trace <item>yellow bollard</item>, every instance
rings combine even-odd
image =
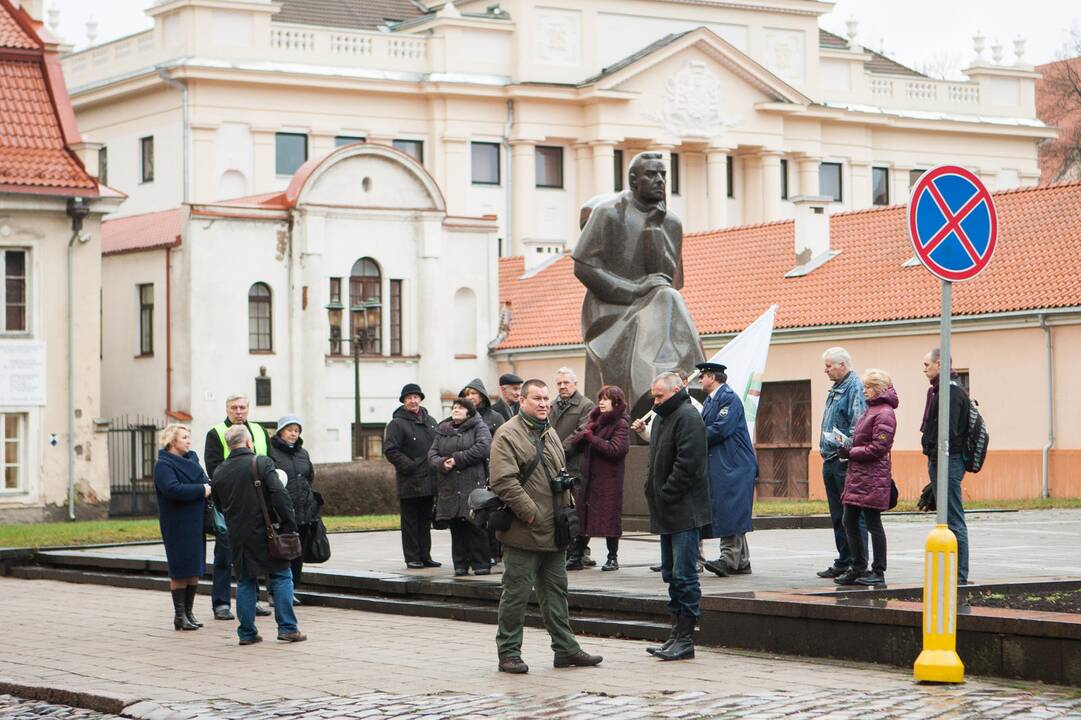
[[[957,541],[952,531],[944,524],[938,524],[929,534],[926,544],[923,604],[923,649],[913,666],[916,681],[947,683],[960,683],[964,681],[964,665],[956,651],[957,583]]]

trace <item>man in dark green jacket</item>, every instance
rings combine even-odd
[[[549,392],[543,380],[529,380],[523,385],[519,414],[498,428],[491,447],[490,464],[490,487],[508,506],[515,516],[509,528],[496,534],[503,546],[504,569],[498,615],[497,646],[500,672],[526,673],[529,669],[520,656],[525,615],[531,592],[536,589],[539,603],[555,652],[554,667],[597,666],[603,658],[583,652],[570,628],[567,598],[566,551],[555,544],[554,519],[555,508],[573,505],[569,490],[553,494],[551,480],[564,468],[565,457],[561,441],[549,423]]]
[[[672,633],[668,641],[659,648],[647,648],[648,652],[663,660],[689,659],[694,657],[693,632],[700,613],[699,605],[701,594],[697,565],[701,529],[711,523],[711,508],[707,470],[708,454],[705,425],[677,374],[667,371],[656,378],[651,389],[656,416],[652,423],[648,472],[645,493],[650,514],[650,532],[660,535],[662,578],[668,585],[670,600],[668,604],[672,621]]]

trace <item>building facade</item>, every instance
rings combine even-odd
[[[195,203],[161,212],[111,219],[104,224],[103,290],[105,307],[103,355],[106,416],[134,413],[158,418],[163,413],[190,423],[198,437],[225,416],[225,398],[232,393],[246,392],[251,400],[251,419],[272,425],[284,414],[299,414],[303,420],[305,445],[317,463],[381,456],[383,428],[399,404],[399,391],[408,382],[419,382],[427,394],[425,403],[436,416],[472,377],[489,377],[493,368],[487,344],[498,332],[496,221],[493,217],[466,218],[449,215],[441,191],[422,166],[403,152],[376,144],[351,144],[301,166],[285,191],[218,203]]]
[[[100,218],[118,205],[122,197],[96,180],[97,146],[83,142],[63,83],[56,40],[17,3],[0,0],[0,128],[0,262],[4,282],[0,286],[0,466],[0,523],[103,516],[110,499],[105,426],[100,419]]]
[[[964,82],[934,81],[861,46],[854,31],[847,39],[820,30],[819,18],[833,6],[818,0],[687,2],[680,0],[552,0],[542,5],[528,0],[461,0],[456,3],[342,0],[340,13],[326,13],[315,0],[169,0],[150,7],[154,29],[66,56],[64,63],[80,122],[101,144],[108,181],[130,195],[121,212],[131,215],[285,189],[298,166],[343,144],[362,141],[396,147],[417,159],[435,179],[453,216],[497,215],[500,255],[527,255],[531,265],[571,246],[577,236],[577,209],[587,198],[621,188],[629,161],[640,150],[658,150],[670,161],[670,204],[691,232],[793,217],[792,197],[825,194],[839,211],[905,202],[914,176],[945,161],[966,165],[994,188],[1034,185],[1039,176],[1035,143],[1055,134],[1036,118],[1033,87],[1038,75],[1022,61],[975,57]]]
[[[840,345],[851,351],[856,372],[877,366],[890,373],[900,398],[897,433],[893,448],[894,473],[903,498],[916,499],[928,476],[919,433],[928,383],[922,372],[922,357],[939,342],[939,281],[916,262],[906,228],[905,205],[836,214],[826,223],[815,222],[814,203],[801,203],[794,220],[689,235],[684,239],[684,296],[709,357],[775,302],[779,308],[758,410],[755,442],[760,468],[758,497],[824,497],[818,449],[819,426],[829,385],[820,355],[829,347]],[[987,461],[979,474],[967,476],[962,489],[969,500],[1081,496],[1081,429],[1074,420],[1081,397],[1081,382],[1072,366],[1081,351],[1081,283],[1066,258],[1081,257],[1081,181],[1065,184],[995,193],[1000,232],[995,258],[978,279],[954,285],[953,362],[987,422],[991,440]],[[566,255],[538,271],[526,271],[521,257],[500,260],[500,280],[507,332],[493,352],[500,371],[553,381],[557,367],[585,368],[580,325],[583,288],[573,275],[573,259]],[[806,273],[798,259],[810,245],[825,247],[831,259]]]

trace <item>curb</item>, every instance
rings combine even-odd
[[[143,698],[110,694],[112,693],[82,691],[53,687],[24,684],[7,679],[0,678],[0,694],[7,694],[23,698],[121,716],[127,708],[145,703]]]

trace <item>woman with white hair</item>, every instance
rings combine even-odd
[[[199,579],[205,572],[205,545],[204,520],[206,501],[211,492],[209,479],[200,464],[198,455],[191,448],[190,428],[179,424],[169,424],[160,434],[160,449],[154,471],[160,529],[166,552],[174,612],[174,629],[180,631],[196,630],[203,625],[192,615],[194,599],[197,592]]]

